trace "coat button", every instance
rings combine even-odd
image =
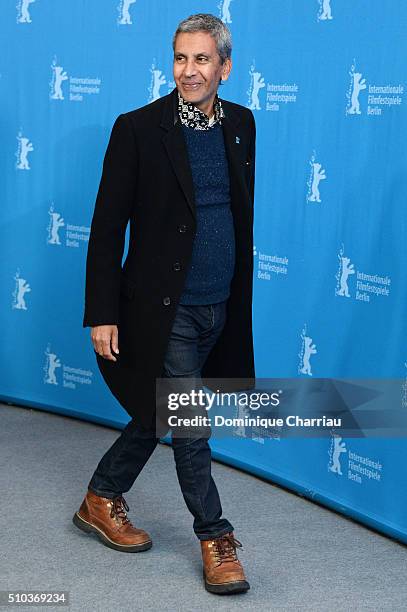
[[[173,265],[173,269],[176,271],[179,271],[181,268],[181,266],[179,262],[175,262]]]
[[[163,298],[163,304],[165,305],[169,305],[171,301],[170,299],[171,298],[167,296]]]
[[[179,229],[179,232],[186,232],[187,226],[183,224],[181,225],[180,225],[178,229]]]

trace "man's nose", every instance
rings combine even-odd
[[[196,72],[196,68],[195,63],[193,59],[186,61],[186,63],[184,69],[184,76],[185,76],[189,77],[194,75]]]

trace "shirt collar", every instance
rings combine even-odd
[[[196,129],[207,130],[219,123],[221,124],[221,119],[225,116],[220,99],[216,93],[213,106],[214,114],[211,119],[191,102],[184,100],[178,90],[178,111],[180,119],[183,125]]]

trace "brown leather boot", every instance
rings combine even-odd
[[[123,496],[117,496],[112,499],[99,496],[88,489],[87,493],[78,512],[75,513],[72,520],[76,526],[87,533],[94,532],[105,545],[116,550],[124,552],[139,552],[151,548],[152,544],[150,536],[144,531],[134,527],[127,517],[126,512],[129,508]]]
[[[213,593],[222,594],[229,594],[243,592],[249,590],[250,586],[246,579],[242,566],[237,557],[236,550],[237,547],[241,548],[242,544],[234,538],[233,532],[212,540],[201,540],[201,547],[203,562],[203,574],[205,582],[205,589]]]

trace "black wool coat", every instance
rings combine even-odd
[[[162,376],[164,359],[179,300],[182,293],[191,256],[196,227],[196,216],[192,175],[178,111],[177,88],[172,92],[141,108],[119,115],[113,126],[104,159],[102,174],[93,215],[86,262],[86,279],[83,327],[113,324],[118,325],[119,353],[115,362],[95,354],[100,371],[111,392],[132,418],[147,426],[153,423],[156,397],[156,379]],[[230,178],[231,204],[235,233],[235,269],[227,306],[227,322],[201,371],[204,385],[214,390],[227,391],[253,388],[255,374],[252,330],[253,216],[255,174],[255,123],[253,113],[246,107],[221,99],[225,115],[222,124]],[[230,381],[228,385],[211,385],[211,378],[246,379],[246,383]],[[128,253],[122,264],[127,223],[131,222]]]

